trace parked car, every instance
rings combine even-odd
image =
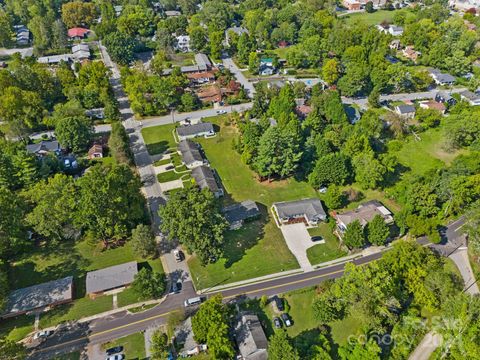
[[[43,330],[34,334],[33,339],[37,340],[38,339],[44,339],[52,335],[55,332],[52,330]]]
[[[276,316],[273,320],[273,321],[275,328],[277,328],[278,329],[282,327],[282,325],[281,320],[277,317]]]
[[[323,237],[321,236],[312,236],[311,239],[312,242],[320,242],[324,241]]]
[[[327,187],[320,187],[318,191],[323,194],[325,194],[327,191]]]
[[[182,261],[184,257],[182,251],[177,249],[175,249],[173,253],[174,253],[174,257],[177,262],[181,262]]]
[[[182,284],[181,281],[176,281],[178,282],[173,282],[171,286],[170,292],[171,294],[175,294],[180,292],[182,288]]]
[[[216,113],[220,115],[222,114],[226,114],[228,112],[224,110],[217,110]]]
[[[278,311],[280,312],[284,311],[283,299],[282,299],[277,296],[275,296],[274,299],[274,303]]]
[[[185,300],[184,302],[184,306],[187,307],[192,306],[199,305],[207,299],[204,297],[193,297],[195,298],[190,298]]]
[[[282,319],[285,324],[286,327],[288,327],[292,326],[292,323],[288,314],[284,313],[281,316]]]
[[[106,354],[109,356],[119,353],[121,353],[123,350],[124,349],[123,346],[115,346],[117,347],[113,347],[106,350]]]
[[[105,359],[108,360],[123,360],[125,359],[125,355],[123,354],[114,354],[116,355],[109,356]]]
[[[173,170],[174,169],[174,165],[169,165],[165,167],[165,170]]]

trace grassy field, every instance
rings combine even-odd
[[[40,316],[40,327],[52,326],[63,321],[73,320],[111,310],[113,305],[111,296],[104,296],[93,300],[85,296],[85,280],[86,272],[124,263],[130,261],[137,260],[141,266],[148,266],[159,272],[163,272],[161,261],[157,259],[144,260],[135,256],[131,245],[127,242],[124,246],[102,251],[101,244],[91,244],[84,240],[74,244],[68,243],[39,247],[32,251],[13,261],[9,271],[10,282],[12,289],[21,288],[69,276],[74,276],[75,290],[74,296],[76,300],[71,304],[62,305]],[[25,316],[3,322],[0,326],[0,333],[16,339],[22,338],[33,330],[33,318]],[[124,305],[137,301],[129,302],[129,297],[121,300]]]
[[[102,345],[103,348],[106,349],[117,346],[123,346],[124,348],[125,360],[142,360],[146,358],[145,346],[145,342],[143,333],[139,332],[128,336],[120,338]]]
[[[145,142],[147,145],[148,152],[152,155],[163,153],[166,149],[177,147],[173,137],[172,132],[175,128],[175,124],[169,124],[167,125],[153,127],[143,128],[141,132]]]
[[[325,243],[316,245],[312,247],[307,250],[307,256],[311,264],[314,265],[333,260],[341,257],[346,255],[347,253],[340,248],[338,239],[332,232],[329,224],[323,223],[316,228],[308,229],[311,236],[321,236],[325,239]]]
[[[194,60],[194,53],[173,53],[168,55],[170,63],[175,66],[185,66],[194,65],[195,61]]]
[[[370,14],[366,12],[357,13],[341,16],[347,23],[351,24],[355,22],[360,21],[368,25],[376,25],[382,23],[383,21],[392,22],[393,17],[396,11],[378,10]]]
[[[453,152],[448,152],[443,149],[445,134],[445,126],[440,126],[440,127],[428,130],[419,134],[421,140],[417,140],[411,135],[403,144],[400,150],[392,153],[397,155],[400,163],[414,173],[419,174],[423,174],[432,169],[438,169],[445,166],[445,164],[450,164],[453,159],[460,154],[466,152],[466,150],[461,150]]]

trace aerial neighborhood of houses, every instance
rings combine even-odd
[[[173,359],[186,358],[254,360],[311,359],[426,359],[435,357],[477,359],[480,353],[480,292],[476,277],[480,272],[480,185],[480,31],[480,0],[425,2],[410,0],[343,0],[339,2],[171,1],[29,1],[27,8],[11,1],[0,2],[0,359]]]

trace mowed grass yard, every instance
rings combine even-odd
[[[409,136],[405,141],[399,151],[390,151],[396,155],[400,163],[409,169],[414,173],[419,174],[424,174],[428,171],[434,169],[438,169],[450,164],[458,155],[469,152],[466,150],[461,150],[448,152],[444,149],[445,133],[447,131],[444,123],[446,120],[445,118],[440,126],[418,134],[421,140],[416,140],[413,136]]]
[[[123,346],[124,348],[123,352],[126,360],[141,360],[146,359],[145,343],[144,336],[143,332],[139,332],[131,335],[120,338],[102,345],[102,348],[106,350],[106,349],[117,346]]]
[[[208,139],[200,138],[196,139],[202,146],[211,165],[218,173],[226,192],[224,203],[238,202],[249,199],[256,201],[262,211],[262,216],[260,220],[247,224],[241,229],[227,232],[225,238],[224,257],[213,263],[203,267],[195,256],[191,257],[189,262],[192,278],[198,289],[205,289],[215,286],[248,279],[274,273],[299,268],[298,263],[287,247],[280,231],[276,226],[270,214],[270,206],[275,202],[293,200],[316,196],[316,192],[307,183],[289,179],[270,183],[258,181],[255,174],[241,161],[240,156],[232,147],[232,142],[237,133],[236,128],[225,123],[226,116],[211,117],[203,120],[209,121],[220,127],[220,131],[216,137]],[[148,146],[161,142],[173,144],[173,136],[169,139],[166,134],[171,134],[172,127],[168,125],[143,129],[143,134]]]
[[[151,127],[143,128],[141,131],[142,135],[147,146],[148,151],[151,155],[160,154],[171,148],[177,147],[172,133],[175,128],[175,124],[168,124],[166,125]]]
[[[307,250],[307,256],[311,264],[314,265],[333,260],[347,255],[347,252],[340,248],[339,240],[333,233],[329,224],[325,223],[321,223],[318,227],[314,228],[308,229],[309,234],[312,236],[322,236],[325,241],[325,244],[318,244],[312,247]]]
[[[160,259],[152,259],[146,260],[136,257],[129,242],[123,246],[103,251],[100,243],[92,244],[84,240],[76,243],[67,242],[55,246],[51,245],[43,246],[25,254],[12,262],[9,272],[9,278],[12,289],[17,289],[69,276],[74,276],[74,303],[61,305],[41,315],[40,324],[41,328],[52,326],[64,321],[73,320],[113,309],[112,296],[103,296],[93,300],[85,296],[85,280],[87,272],[135,260],[139,262],[140,267],[145,266],[151,267],[154,271],[163,272],[162,265]],[[24,337],[33,330],[33,317],[27,316],[21,316],[16,318],[8,319],[0,322],[0,335],[5,335],[14,340],[18,340]],[[139,301],[127,290],[125,295],[119,293],[119,304],[125,305]]]
[[[381,23],[384,21],[391,23],[394,17],[395,11],[382,10],[378,10],[372,13],[362,12],[350,14],[348,15],[340,16],[341,19],[344,19],[347,23],[351,24],[358,21],[362,22],[367,25],[376,25]]]

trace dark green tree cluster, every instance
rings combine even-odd
[[[161,297],[165,290],[166,285],[166,281],[164,273],[154,272],[153,270],[146,268],[142,268],[135,276],[134,280],[132,284],[132,288],[137,295],[139,300],[153,299]]]
[[[159,213],[162,220],[160,227],[170,240],[177,240],[191,253],[195,253],[202,264],[215,261],[222,255],[224,240],[223,234],[228,226],[223,216],[220,212],[219,204],[211,192],[207,189],[202,191],[193,189],[183,189],[172,194],[166,205],[160,208]]]
[[[429,250],[411,242],[404,241],[397,244],[379,260],[368,265],[356,266],[349,263],[346,267],[345,274],[339,279],[324,285],[313,306],[315,316],[319,323],[325,324],[351,316],[362,319],[362,331],[365,335],[365,341],[355,342],[351,341],[337,350],[340,359],[374,359],[387,358],[404,358],[399,356],[404,353],[407,357],[425,333],[429,331],[427,325],[421,317],[419,309],[428,309],[437,311],[450,305],[460,292],[462,287],[460,278],[445,268],[445,262]],[[397,339],[403,336],[413,336],[412,342],[399,341],[379,347],[372,334],[384,335],[388,334]],[[438,331],[449,332],[453,329],[443,329]],[[456,317],[447,313],[444,314],[450,318]]]

